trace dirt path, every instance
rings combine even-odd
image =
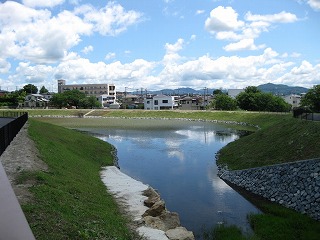
[[[47,168],[46,164],[41,160],[40,160],[38,151],[33,141],[29,138],[28,133],[28,123],[26,123],[0,157],[0,160],[5,170],[9,180],[16,195],[21,205],[22,204],[32,199],[32,194],[28,191],[28,187],[32,186],[33,182],[28,182],[25,184],[17,184],[17,178],[22,171],[27,171],[46,170]]]

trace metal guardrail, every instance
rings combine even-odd
[[[9,180],[3,167],[0,161],[0,240],[4,239],[21,240],[19,239],[30,240],[36,240],[32,232],[24,214],[13,190]],[[24,125],[28,119],[28,113],[22,112],[1,112],[0,117],[6,120],[3,125],[0,129],[0,157],[2,154],[13,139]]]
[[[23,126],[26,122],[28,119],[28,113],[26,112],[0,112],[0,117],[5,118],[13,118],[13,120],[8,123],[0,128],[0,155],[4,152],[6,148],[10,143]]]

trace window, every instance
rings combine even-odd
[[[168,103],[168,100],[162,100],[162,103]]]
[[[150,101],[147,101],[147,104],[150,104]]]
[[[154,105],[158,105],[158,100],[154,100]]]

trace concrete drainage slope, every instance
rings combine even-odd
[[[320,158],[289,163],[242,170],[238,170],[230,171],[225,168],[221,168],[218,174],[220,178],[253,193],[261,196],[271,201],[295,210],[301,213],[306,214],[319,221],[320,219]]]

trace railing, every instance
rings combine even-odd
[[[320,113],[316,113],[304,108],[297,108],[293,110],[293,115],[295,118],[299,118],[305,120],[316,121],[320,121]]]
[[[0,128],[0,155],[2,155],[2,154],[13,139],[23,126],[26,122],[28,119],[28,113],[26,112],[0,112],[0,117],[4,118],[11,118],[15,119]]]
[[[13,239],[36,240],[32,232],[15,194],[13,190],[10,182],[2,165],[0,160],[0,229],[0,239]],[[0,157],[4,151],[26,122],[28,119],[28,113],[22,112],[0,112],[0,118],[5,118],[2,120],[9,120],[7,121],[2,121],[6,124],[0,128]]]

